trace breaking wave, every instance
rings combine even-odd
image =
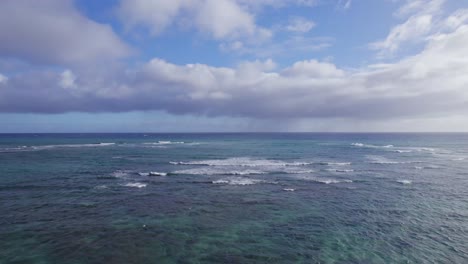
[[[194,161],[180,162],[171,161],[170,164],[177,165],[193,165],[216,166],[228,166],[251,167],[263,167],[274,166],[278,167],[293,166],[302,166],[314,164],[309,162],[286,162],[278,160],[256,159],[245,157],[239,157],[237,158],[219,159]]]

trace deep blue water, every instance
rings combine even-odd
[[[0,263],[468,263],[468,134],[258,134],[0,134]]]

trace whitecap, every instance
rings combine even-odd
[[[290,192],[294,192],[296,190],[292,188],[285,188],[282,190]]]
[[[143,188],[147,186],[147,184],[136,182],[134,183],[129,183],[123,184],[123,186],[128,187],[139,188]]]
[[[322,165],[333,166],[345,166],[353,164],[350,162],[319,162],[318,164]]]
[[[393,152],[400,153],[410,153],[413,151],[411,150],[396,150]]]
[[[359,143],[353,143],[350,145],[358,147],[376,148],[392,148],[395,146],[393,145],[375,145]]]
[[[143,176],[149,176],[150,174],[151,173],[143,172],[139,172],[138,175]]]
[[[157,141],[155,142],[147,142],[142,144],[147,145],[163,145],[180,144],[185,144],[185,142],[181,141]]]
[[[278,160],[256,159],[251,158],[247,157],[236,157],[234,158],[222,159],[204,160],[186,161],[188,162],[178,161],[180,162],[171,161],[170,164],[177,165],[193,165],[216,166],[228,166],[249,167],[263,167],[274,166],[278,167],[291,166],[303,166],[313,164],[309,162],[287,162]]]
[[[410,180],[397,180],[397,182],[403,184],[403,185],[407,185],[412,184],[412,181]]]
[[[235,177],[236,178],[231,178],[223,179],[212,181],[213,184],[220,184],[235,185],[239,185],[241,186],[258,184],[263,183],[275,183],[273,182],[268,182],[263,180],[247,178]]]
[[[211,168],[213,167],[206,168],[202,167],[204,168],[197,168],[182,170],[180,170],[172,172],[174,174],[179,174],[200,175],[252,175],[267,174],[267,172],[259,170],[234,170],[219,168]]]
[[[347,183],[351,183],[354,181],[350,180],[345,180],[329,179],[325,179],[313,178],[315,179],[310,179],[312,180],[319,183],[330,184]]]
[[[367,157],[370,161],[370,163],[375,164],[399,164],[403,162],[394,161],[381,156],[367,156]]]
[[[129,176],[130,172],[128,171],[118,170],[111,173],[111,177],[112,176],[116,178],[127,178],[125,177]]]
[[[352,169],[326,169],[326,171],[335,172],[343,173],[354,172],[354,170]]]
[[[161,172],[149,172],[149,174],[148,172],[149,176],[167,176],[167,173]]]
[[[112,146],[116,144],[117,143],[93,143],[89,144],[69,144],[49,145],[45,145],[35,146],[31,146],[32,149],[37,150],[43,150],[57,148],[72,148],[91,147],[103,147]]]

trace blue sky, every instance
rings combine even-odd
[[[0,132],[102,132],[279,131],[468,131],[468,1],[442,0],[201,0],[43,0],[5,0],[0,3]]]

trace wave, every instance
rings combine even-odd
[[[183,170],[179,170],[169,173],[172,174],[177,174],[200,175],[252,175],[275,174],[309,174],[314,172],[314,170],[306,170],[294,167],[278,168],[262,168],[262,170],[254,169],[246,169],[242,167],[238,168],[234,167],[235,168],[229,167],[199,167],[195,168]]]
[[[196,168],[194,169],[180,170],[172,172],[171,174],[179,174],[198,175],[254,175],[267,174],[268,172],[257,170],[228,170],[209,168]]]
[[[296,190],[292,188],[285,188],[282,190],[290,192],[294,192]]]
[[[354,172],[354,170],[352,169],[326,169],[326,171],[335,172],[346,173],[350,172]]]
[[[158,141],[154,142],[147,142],[142,144],[147,145],[164,145],[181,144],[197,144],[195,143],[191,143],[180,141]]]
[[[399,147],[396,150],[394,145],[377,145],[358,143],[353,143],[350,145],[357,147],[373,148],[380,149],[385,149],[398,153],[403,153],[420,152],[424,152],[435,153],[436,149],[435,148],[423,147]]]
[[[216,184],[220,184],[237,185],[252,185],[260,183],[262,183],[265,181],[252,179],[244,178],[239,178],[237,179],[226,179],[216,180],[211,183]]]
[[[143,188],[147,186],[147,184],[136,182],[134,183],[128,183],[121,185],[127,187],[139,188]]]
[[[126,178],[131,174],[129,173],[131,172],[122,170],[118,170],[111,173],[112,178],[113,177],[116,178]]]
[[[388,159],[384,157],[378,156],[367,156],[367,157],[370,161],[370,163],[375,164],[400,164],[405,162],[394,161],[389,159]]]
[[[317,164],[321,165],[334,166],[345,166],[353,164],[350,162],[318,162]]]
[[[357,143],[353,143],[350,145],[358,147],[376,148],[392,148],[395,146],[393,145],[375,145],[369,144]]]
[[[275,167],[296,166],[301,166],[310,165],[314,163],[308,162],[286,162],[278,160],[257,159],[253,159],[248,157],[239,157],[235,158],[221,159],[205,160],[201,160],[182,162],[178,162],[172,161],[168,163],[175,165],[193,165],[216,166],[227,166],[250,167],[266,167],[271,166],[269,167],[277,166]]]
[[[88,144],[65,144],[51,145],[31,146],[32,149],[36,150],[40,150],[58,148],[72,148],[91,147],[101,147],[112,146],[116,144],[117,143],[92,143]]]
[[[406,185],[412,184],[412,181],[410,180],[397,180],[397,182],[401,184]]]
[[[213,184],[220,184],[235,185],[239,185],[243,186],[247,185],[264,184],[277,184],[277,182],[271,182],[263,180],[258,179],[254,179],[238,177],[233,177],[235,178],[228,178],[212,181]]]
[[[161,172],[149,172],[149,174],[148,172],[149,176],[167,176],[167,173]]]
[[[114,145],[117,143],[91,143],[87,144],[65,144],[47,145],[25,146],[10,147],[2,148],[1,147],[0,152],[12,152],[31,151],[35,151],[52,149],[59,148],[71,148],[92,147],[105,147]]]
[[[313,178],[315,179],[310,179],[312,180],[319,183],[330,184],[347,183],[351,183],[354,181],[350,180],[345,180],[329,179],[325,179]]]
[[[430,166],[414,166],[414,168],[419,170],[426,169],[441,169],[441,167],[433,165],[428,165]]]
[[[394,150],[394,152],[399,153],[410,153],[414,151],[410,150]]]

